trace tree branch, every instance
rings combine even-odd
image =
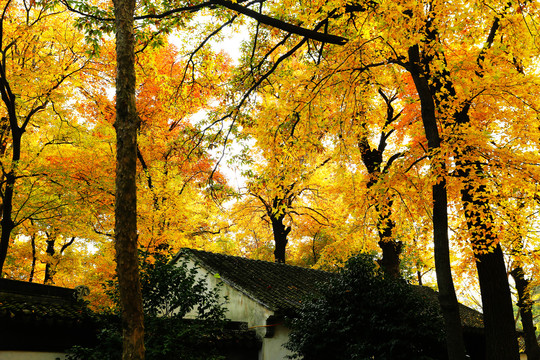
[[[339,45],[343,45],[347,43],[347,39],[340,36],[316,32],[318,31],[308,29],[288,23],[282,21],[260,13],[231,1],[223,0],[214,0],[213,2],[216,4],[245,15],[251,17],[259,22],[272,27],[280,29],[284,31],[302,36],[307,38],[325,43],[329,43]]]

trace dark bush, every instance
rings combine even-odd
[[[359,359],[394,360],[435,359],[444,358],[443,344],[443,322],[436,304],[425,300],[417,289],[401,280],[387,279],[372,257],[367,255],[358,255],[349,260],[342,271],[332,281],[320,285],[320,294],[305,301],[298,315],[290,320],[291,332],[290,339],[286,347],[295,354],[292,358],[302,358],[306,360]]]

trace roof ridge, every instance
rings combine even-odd
[[[51,297],[64,298],[73,298],[75,291],[74,289],[52,285],[10,279],[0,278],[0,294],[15,294],[30,295]]]
[[[267,264],[275,264],[275,266],[279,266],[290,267],[292,268],[312,271],[323,273],[333,273],[328,271],[295,265],[284,263],[279,263],[265,260],[248,258],[243,256],[233,255],[222,253],[210,252],[210,251],[191,248],[187,247],[184,247],[179,250],[178,254],[174,257],[174,261],[178,259],[179,255],[185,251],[193,253],[203,253],[214,256],[220,256],[238,259],[241,259],[247,261],[259,262]]]

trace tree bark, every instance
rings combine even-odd
[[[382,268],[385,274],[390,277],[395,279],[399,279],[401,277],[400,272],[400,255],[402,251],[402,242],[390,239],[386,240],[379,240],[378,244],[382,251],[382,258],[377,262]]]
[[[2,219],[0,223],[1,227],[0,240],[0,277],[3,277],[3,267],[6,259],[12,232],[15,227],[15,224],[12,217],[13,209],[13,200],[15,192],[16,177],[16,169],[21,153],[21,141],[23,132],[18,126],[15,111],[15,106],[13,103],[13,114],[9,115],[12,131],[12,161],[11,168],[5,178],[5,189],[2,206]],[[15,100],[13,95],[13,101]]]
[[[274,238],[275,244],[275,248],[274,252],[275,258],[275,262],[280,263],[285,263],[286,259],[286,246],[288,242],[287,237],[290,231],[291,231],[291,227],[287,226],[283,223],[284,216],[278,216],[272,215],[271,220]]]
[[[536,328],[533,321],[532,306],[533,303],[531,297],[529,285],[530,285],[530,281],[526,279],[522,266],[515,266],[511,273],[514,280],[518,296],[518,302],[517,304],[519,308],[524,335],[525,343],[525,351],[528,360],[540,360],[540,347],[538,344],[536,336]]]
[[[395,227],[395,222],[390,218],[393,201],[391,200],[386,200],[388,203],[384,205],[385,209],[381,209],[381,206],[377,205],[376,207],[377,215],[377,224],[379,239],[378,244],[382,251],[382,257],[378,262],[386,275],[392,278],[397,279],[401,278],[400,271],[400,257],[402,250],[402,242],[394,239],[393,231]],[[370,186],[368,183],[368,189]]]
[[[31,236],[32,259],[31,268],[29,276],[29,282],[33,282],[35,271],[36,263],[37,259],[36,250],[36,245],[35,240],[36,236],[34,232]]]
[[[496,360],[519,360],[519,352],[513,315],[512,304],[509,287],[502,250],[498,243],[494,250],[486,254],[476,255],[476,262],[481,291],[481,295],[483,307],[483,315],[486,340],[486,358]]]
[[[136,110],[135,89],[136,84],[134,46],[134,17],[135,0],[114,0],[114,9],[116,25],[116,46],[117,64],[116,87],[116,118],[115,125],[117,140],[115,219],[115,240],[117,271],[122,311],[123,339],[123,360],[141,360],[145,357],[143,316],[142,301],[138,265],[136,179],[137,139],[138,118]]]
[[[497,235],[492,226],[495,222],[490,210],[489,193],[486,186],[480,183],[484,175],[484,169],[479,161],[468,161],[466,154],[474,153],[474,149],[467,147],[455,151],[455,156],[458,176],[466,182],[461,192],[461,198],[469,231],[471,235],[471,243],[474,251],[483,307],[483,313],[486,342],[486,355],[489,360],[519,360],[519,353],[510,288],[504,257]],[[456,123],[460,125],[469,124],[468,105],[463,110],[455,115]],[[475,180],[471,180],[473,173]]]
[[[46,248],[47,260],[45,265],[45,269],[44,284],[53,285],[54,283],[54,275],[56,271],[56,264],[54,264],[56,234],[52,234],[46,233],[47,238],[46,242],[47,246]]]
[[[447,200],[446,182],[443,176],[438,175],[437,183],[432,186],[434,247],[436,275],[439,293],[439,299],[444,320],[446,333],[446,341],[449,360],[465,360],[466,352],[458,304],[452,277],[449,250]],[[428,81],[421,66],[419,49],[417,45],[409,48],[409,62],[406,68],[411,74],[421,101],[421,113],[426,137],[428,141],[428,149],[432,158],[432,167],[442,166],[444,170],[444,162],[433,157],[440,147],[441,141],[437,125],[436,110],[435,104]]]

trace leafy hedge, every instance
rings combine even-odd
[[[426,301],[414,287],[401,280],[387,279],[372,257],[367,255],[359,255],[350,259],[339,275],[329,282],[320,285],[320,294],[305,301],[298,315],[290,321],[291,335],[286,347],[294,353],[292,359],[319,360],[365,359],[390,360],[439,359],[445,357],[443,321],[439,310],[433,302]]]

